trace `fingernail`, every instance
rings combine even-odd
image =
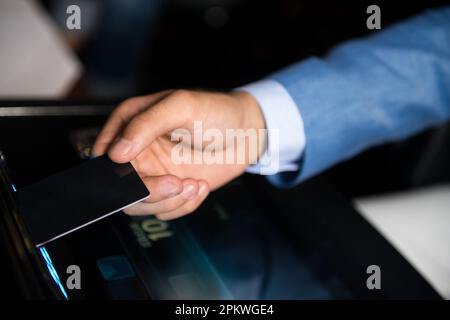
[[[171,197],[176,195],[180,193],[180,188],[178,185],[168,182],[170,183],[164,183],[160,188],[161,193],[165,196],[167,197]]]
[[[127,155],[129,151],[130,151],[132,146],[132,142],[126,139],[122,138],[116,143],[113,145],[111,152],[116,153],[122,156],[123,156]]]
[[[187,199],[192,199],[195,195],[195,189],[194,185],[188,184],[184,189],[182,193],[183,197],[185,197]]]
[[[200,186],[198,193],[199,196],[203,196],[207,191],[207,186],[203,184],[203,185]]]

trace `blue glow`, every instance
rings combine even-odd
[[[67,300],[68,300],[68,296],[63,285],[62,284],[57,272],[53,265],[53,263],[45,247],[39,247],[40,251],[46,263],[48,269],[54,281],[58,286],[60,290],[66,299]]]
[[[17,190],[14,184],[11,184],[12,188],[14,192],[17,192]]]

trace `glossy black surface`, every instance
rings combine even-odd
[[[16,192],[16,199],[18,206],[32,240],[35,244],[39,246],[96,221],[122,209],[149,196],[149,192],[133,167],[130,163],[122,164],[113,163],[106,155],[88,161],[57,174],[51,176],[24,188],[20,189]]]
[[[339,185],[331,185],[324,175],[312,179],[293,189],[285,190],[274,188],[263,177],[245,176],[211,194],[197,212],[176,221],[162,222],[152,217],[129,217],[121,212],[50,243],[45,247],[59,276],[60,285],[65,286],[67,266],[74,264],[80,266],[82,273],[82,290],[65,290],[69,299],[195,299],[229,298],[248,299],[342,299],[416,298],[439,299],[438,295],[414,269],[353,207],[349,198],[339,191]],[[10,177],[21,187],[80,162],[70,143],[70,133],[77,129],[101,125],[105,116],[75,116],[0,117],[0,143],[9,163]],[[383,269],[383,290],[369,291],[366,286],[366,266],[376,263]],[[30,274],[11,267],[2,274],[16,274],[2,292],[6,294],[20,287],[22,292],[29,292],[26,284],[18,286],[17,282]],[[13,261],[14,248],[7,249],[7,239],[1,243],[3,260]],[[113,265],[105,268],[105,261],[122,261],[122,266],[112,270],[122,270],[128,265],[128,272],[107,272]],[[39,274],[47,284],[52,282],[50,271]],[[2,234],[9,237],[2,224]],[[59,287],[53,280],[53,291]]]

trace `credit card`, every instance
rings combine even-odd
[[[88,161],[60,173],[53,175],[27,187],[17,190],[16,197],[18,207],[32,241],[38,247],[61,237],[108,216],[149,197],[150,193],[141,179],[130,163],[122,164],[114,163],[105,155]]]

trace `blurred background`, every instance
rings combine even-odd
[[[23,32],[20,26],[21,16],[38,16],[46,26],[47,33],[55,33],[70,52],[65,52],[79,63],[78,69],[58,97],[67,98],[105,98],[112,99],[170,88],[186,87],[190,88],[229,89],[258,79],[282,67],[312,55],[322,55],[335,45],[348,39],[369,33],[365,23],[368,16],[366,9],[373,1],[357,0],[333,1],[279,0],[25,0],[19,1],[1,0],[0,5],[3,24],[1,51],[9,47],[9,56],[1,55],[3,65],[8,57],[8,64],[22,64],[21,55],[26,51],[33,52],[32,43],[40,41],[39,36],[46,36],[37,32],[38,27]],[[382,9],[382,27],[386,28],[390,24],[426,9],[444,4],[449,1],[421,1],[413,0],[406,4],[392,1],[376,1]],[[77,5],[81,10],[81,30],[68,30],[66,23],[70,15],[66,11],[70,5]],[[33,87],[16,94],[0,88],[1,99],[13,96],[17,98],[32,97]],[[44,82],[48,72],[32,77]],[[15,75],[2,72],[0,78],[10,78]],[[35,54],[35,64],[46,63]],[[45,93],[35,92],[37,96],[46,97]],[[28,8],[20,2],[27,2],[32,8]],[[17,23],[5,25],[8,19]],[[6,43],[4,32],[9,35]],[[18,45],[27,41],[28,46]]]

